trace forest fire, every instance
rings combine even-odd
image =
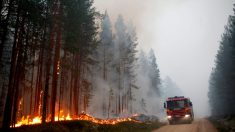
[[[114,124],[125,121],[136,121],[130,117],[110,119],[99,119],[81,112],[82,111],[89,113],[89,108],[94,109],[94,115],[102,115],[106,117],[121,115],[126,115],[130,113],[146,111],[148,108],[146,104],[147,100],[142,97],[135,98],[134,95],[144,95],[148,93],[143,93],[139,89],[143,86],[138,86],[139,75],[142,79],[142,70],[146,73],[151,73],[145,70],[146,64],[142,67],[135,67],[139,64],[137,46],[138,45],[135,26],[131,24],[127,24],[120,14],[116,22],[118,26],[113,30],[107,13],[103,14],[95,10],[92,0],[86,0],[65,2],[61,0],[27,1],[15,2],[15,0],[4,0],[1,4],[1,21],[4,21],[4,28],[0,27],[0,95],[0,125],[5,129],[12,127],[18,127],[24,125],[40,124],[45,122],[49,122],[73,120],[87,120],[99,124]],[[146,74],[146,78],[144,82],[150,82],[155,85],[152,89],[158,89],[158,84],[152,82],[160,82],[159,69],[158,71],[154,53],[151,58],[144,58],[144,60],[149,60],[147,68],[157,72],[150,76]],[[150,79],[153,78],[158,80]]]
[[[104,119],[99,119],[92,116],[83,112],[84,113],[82,113],[76,117],[76,116],[71,117],[70,114],[67,114],[67,116],[63,115],[59,117],[57,116],[55,117],[55,121],[61,121],[78,120],[83,120],[90,121],[94,123],[101,124],[109,124],[113,125],[121,122],[129,121],[138,122],[140,123],[140,121],[134,119],[131,117],[135,117],[137,115],[135,114],[129,117],[123,118]],[[42,123],[42,118],[39,116],[33,117],[35,118],[30,118],[29,116],[25,117],[24,116],[19,120],[18,120],[14,127],[19,127],[23,125],[29,125],[38,124]],[[47,122],[49,122],[50,121],[48,117],[46,121]],[[13,127],[12,125],[11,127]]]

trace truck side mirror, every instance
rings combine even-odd
[[[191,101],[189,104],[191,106],[193,106]]]
[[[166,103],[164,103],[164,107],[166,110]]]

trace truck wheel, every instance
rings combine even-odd
[[[190,118],[187,123],[190,124],[191,124],[193,120],[194,119]]]
[[[169,121],[169,124],[172,125],[175,123],[173,121]]]

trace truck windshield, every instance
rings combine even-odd
[[[173,100],[171,101],[167,101],[167,108],[173,110],[181,109],[185,107],[186,105],[187,107],[187,100]]]

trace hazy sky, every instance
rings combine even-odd
[[[148,51],[151,47],[155,50],[157,57],[157,62],[163,79],[167,74],[175,81],[185,94],[185,96],[189,97],[193,100],[195,114],[198,116],[204,116],[209,114],[208,97],[207,98],[208,86],[208,81],[211,70],[214,64],[215,55],[216,55],[221,37],[224,30],[224,27],[227,23],[228,16],[234,12],[232,10],[235,0],[94,0],[96,9],[103,13],[106,9],[114,23],[118,14],[122,14],[126,21],[131,21],[136,26],[139,43],[139,48]]]

